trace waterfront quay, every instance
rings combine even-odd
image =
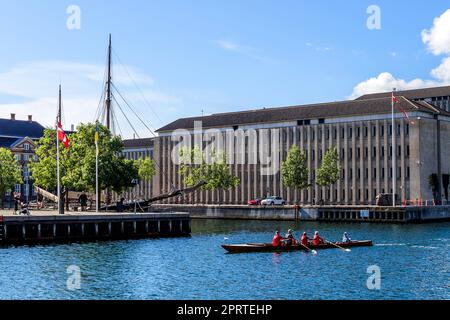
[[[193,219],[240,219],[259,220],[314,221],[337,222],[400,223],[422,223],[431,222],[450,221],[450,206],[400,206],[394,207],[372,206],[298,206],[291,205],[279,206],[257,206],[235,205],[198,205],[156,204],[151,206],[153,211],[188,211]]]
[[[189,213],[136,213],[69,213],[61,215],[56,212],[33,212],[29,215],[14,215],[10,212],[0,212],[0,245],[11,244],[27,244],[51,242],[66,242],[127,239],[148,238],[189,236],[191,232],[191,222]]]

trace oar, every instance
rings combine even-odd
[[[311,249],[305,245],[304,245],[300,242],[299,242],[301,246],[302,246],[307,249],[307,251],[312,253],[313,255],[317,255],[317,251],[312,249]]]
[[[343,250],[347,252],[351,252],[351,249],[345,248],[342,247],[336,244],[326,240],[324,240],[325,242],[334,246]]]

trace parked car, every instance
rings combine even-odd
[[[247,203],[249,205],[260,205],[261,203],[262,198],[255,198],[257,199],[248,200]]]
[[[271,196],[261,201],[261,205],[285,205],[286,203],[286,201],[281,197],[275,196]]]

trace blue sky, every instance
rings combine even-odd
[[[34,119],[51,126],[56,106],[57,88],[60,79],[63,85],[65,126],[94,120],[101,92],[108,33],[113,34],[115,84],[153,129],[181,117],[238,110],[340,100],[362,93],[390,88],[394,85],[400,88],[446,84],[450,82],[446,72],[450,70],[450,39],[442,35],[450,31],[450,11],[445,15],[450,6],[447,1],[302,1],[298,0],[286,1],[193,1],[106,1],[0,0],[0,38],[2,42],[0,53],[0,117],[6,117],[13,111],[21,118],[32,112]],[[66,26],[68,5],[77,5],[81,11],[81,30],[69,30]],[[369,16],[366,11],[370,5],[377,5],[381,11],[381,30],[368,30],[366,23]],[[125,138],[133,133],[122,118],[119,124]],[[151,135],[142,125],[136,126],[140,137]],[[429,30],[428,40],[424,40],[422,30]],[[440,17],[440,24],[433,20]]]

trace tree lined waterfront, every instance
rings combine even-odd
[[[20,166],[18,162],[15,158],[11,151],[4,148],[0,148],[0,208],[4,207],[3,199],[6,192],[12,192],[16,184],[22,183],[22,175]]]

